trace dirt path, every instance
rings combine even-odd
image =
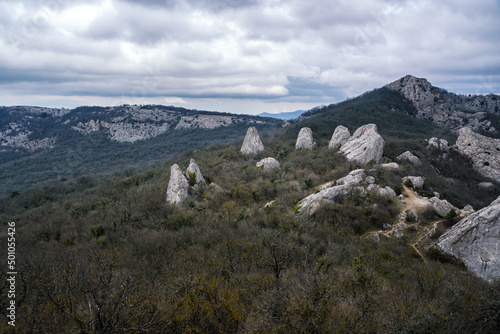
[[[417,212],[421,212],[427,208],[430,204],[428,199],[423,198],[419,196],[413,191],[409,189],[404,185],[402,186],[402,193],[405,197],[400,201],[401,207],[401,212],[405,212],[408,210],[412,210]],[[395,237],[391,235],[398,229],[405,229],[413,226],[418,225],[418,222],[412,223],[408,223],[402,220],[397,223],[392,225],[392,228],[389,230],[383,230],[367,232],[363,236],[374,234],[380,234],[384,235],[388,237]],[[408,245],[414,249],[416,253],[420,255],[426,263],[426,258],[417,247],[418,244],[432,233],[432,230],[436,228],[437,224],[442,220],[437,220],[432,222],[432,226],[429,231],[425,233],[415,242]],[[404,227],[401,227],[403,223]]]

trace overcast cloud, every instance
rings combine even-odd
[[[407,74],[427,78],[432,84],[457,93],[500,93],[500,1],[392,1],[378,0],[364,1],[342,0],[337,1],[269,0],[162,0],[144,1],[122,0],[30,0],[17,2],[0,0],[0,105],[36,105],[60,107],[74,107],[80,105],[103,105],[161,103],[193,108],[242,113],[278,112],[310,108],[343,100],[393,81]]]

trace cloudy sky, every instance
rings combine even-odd
[[[427,78],[432,84],[457,93],[500,93],[500,0],[458,1],[315,0],[152,0],[146,1],[124,0],[36,0],[14,1],[0,0],[0,105],[37,105],[53,107],[74,107],[79,105],[162,104],[239,113],[285,112],[338,102],[393,81],[407,74]]]

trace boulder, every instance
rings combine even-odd
[[[478,184],[479,188],[486,190],[494,190],[495,186],[492,182],[481,182]]]
[[[178,205],[187,198],[188,194],[189,183],[187,178],[186,178],[177,164],[171,166],[170,172],[170,177],[167,190],[166,201],[171,204]]]
[[[396,194],[394,190],[388,186],[384,187],[385,188],[379,187],[377,185],[376,191],[378,196],[380,196],[388,199],[392,198],[396,196]]]
[[[387,163],[378,165],[378,166],[380,169],[391,170],[397,170],[399,169],[399,165],[397,163],[393,162],[389,163]]]
[[[356,161],[361,164],[366,164],[372,160],[378,163],[382,156],[385,142],[382,137],[378,134],[376,124],[368,124],[358,128],[345,144],[341,146],[340,150],[346,157],[350,161]]]
[[[469,204],[467,204],[462,210],[462,211],[467,212],[467,213],[474,212],[474,208]]]
[[[296,143],[295,149],[302,149],[300,148],[308,149],[312,149],[315,145],[314,140],[313,142],[312,130],[307,127],[303,127],[299,132]]]
[[[473,168],[481,174],[494,181],[500,184],[500,139],[495,139],[475,133],[469,127],[463,127],[459,132],[459,136],[456,143],[457,150],[462,154],[470,158],[471,159]]]
[[[279,162],[275,159],[271,157],[270,157],[262,159],[258,163],[257,161],[256,167],[266,169],[270,169],[279,168],[280,166]]]
[[[406,220],[409,222],[414,222],[418,221],[418,214],[413,210],[408,210],[406,213]]]
[[[432,148],[432,147],[444,152],[448,152],[450,149],[449,145],[447,141],[443,139],[439,139],[435,137],[433,137],[428,140],[428,144],[427,149]]]
[[[413,188],[416,189],[422,189],[424,185],[424,178],[420,176],[406,176],[405,178],[404,176],[402,180],[405,184],[409,179],[413,185]]]
[[[402,161],[406,160],[408,161],[414,165],[421,165],[421,162],[419,158],[411,153],[410,151],[407,151],[396,157],[397,160]]]
[[[471,214],[456,224],[448,231],[439,238],[437,246],[445,253],[454,256],[463,262],[469,270],[478,276],[490,282],[500,277],[500,196],[488,206],[476,212]]]
[[[194,176],[195,184],[197,185],[201,185],[206,183],[206,182],[199,168],[194,159],[190,159],[190,163],[186,171],[185,175],[189,182],[190,179],[192,174]]]
[[[254,127],[249,127],[248,129],[241,148],[241,152],[246,155],[252,154],[256,154],[264,150],[264,147],[260,139],[257,129]]]
[[[346,143],[351,136],[349,130],[345,127],[341,125],[339,125],[335,130],[332,136],[328,146],[329,149],[337,149],[342,145]]]
[[[444,218],[453,209],[458,215],[460,212],[460,210],[451,204],[446,200],[441,200],[436,197],[434,197],[429,200],[433,203],[433,208],[436,213],[439,216]]]

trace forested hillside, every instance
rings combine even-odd
[[[440,229],[429,243],[457,221],[454,217],[440,218],[430,211],[419,213],[421,219],[400,238],[382,235],[379,240],[370,237],[370,233],[396,223],[402,208],[398,198],[387,199],[370,193],[348,196],[336,203],[322,205],[314,215],[298,213],[297,202],[318,191],[318,186],[337,180],[361,166],[326,146],[336,126],[345,124],[352,133],[361,124],[376,123],[386,143],[383,162],[388,162],[409,149],[422,160],[420,167],[402,161],[398,170],[386,170],[375,165],[363,166],[376,180],[377,185],[392,187],[399,195],[403,191],[402,176],[421,175],[427,180],[421,196],[437,191],[459,208],[471,203],[476,210],[489,204],[498,194],[498,186],[486,193],[476,185],[485,178],[473,171],[468,161],[453,150],[445,159],[424,140],[434,136],[454,140],[455,136],[425,120],[413,118],[411,105],[394,92],[382,89],[340,104],[319,109],[284,128],[260,133],[265,150],[257,155],[245,156],[239,151],[246,128],[240,128],[240,140],[181,155],[138,173],[116,177],[71,181],[51,187],[15,194],[0,201],[0,222],[16,221],[18,259],[17,332],[74,333],[123,333],[127,332],[180,333],[492,333],[500,331],[500,284],[489,284],[468,272],[464,266],[431,248],[412,248],[419,231],[437,224]],[[205,186],[190,187],[189,198],[180,205],[165,204],[170,165],[176,163],[184,171],[192,157],[208,182]],[[294,150],[297,133],[304,126],[310,127],[318,146],[311,150]],[[281,168],[269,170],[257,168],[256,163],[264,157],[275,157]],[[7,229],[3,226],[1,237],[4,243]],[[1,293],[5,294],[7,287],[4,283]]]

